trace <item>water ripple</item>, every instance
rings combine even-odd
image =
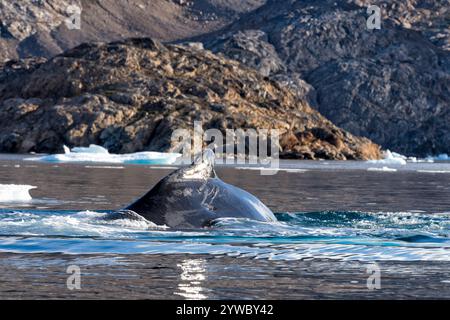
[[[276,214],[280,222],[274,223],[264,223],[241,219],[218,219],[211,228],[185,231],[168,229],[146,222],[123,219],[112,221],[104,220],[110,212],[76,211],[0,210],[0,251],[6,252],[87,254],[100,253],[133,254],[205,254],[275,260],[328,259],[371,261],[389,260],[404,261],[450,261],[450,213],[428,214],[417,212],[387,212],[375,213],[353,212],[319,212],[285,213]]]

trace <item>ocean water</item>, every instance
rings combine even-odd
[[[218,219],[213,227],[195,230],[174,230],[148,222],[125,220],[108,221],[104,219],[112,211],[126,205],[147,191],[160,179],[173,170],[174,166],[156,166],[84,164],[59,164],[22,161],[20,156],[4,156],[0,160],[0,174],[3,187],[23,185],[37,187],[29,191],[32,201],[21,192],[8,194],[7,201],[0,201],[0,268],[7,274],[19,271],[25,275],[18,279],[24,289],[29,285],[35,290],[18,290],[17,294],[27,293],[26,297],[92,297],[93,287],[102,297],[157,298],[293,298],[450,297],[450,162],[394,164],[387,165],[359,162],[333,162],[283,161],[281,171],[275,176],[260,176],[259,168],[242,166],[219,166],[216,171],[223,180],[247,190],[257,196],[277,214],[278,223],[264,223],[238,219]],[[70,262],[90,269],[88,278],[92,290],[69,293],[64,287],[65,269]],[[378,263],[385,278],[381,291],[369,291],[366,286],[367,268],[372,263]],[[45,291],[32,286],[27,275],[36,274],[39,265],[39,279],[46,279]],[[119,288],[105,285],[105,275],[118,278],[112,270],[123,276]],[[12,283],[0,281],[0,297],[11,290]],[[139,290],[139,294],[123,285],[157,289],[159,293]],[[225,279],[220,283],[211,279]]]
[[[331,211],[319,212],[277,213],[278,223],[265,223],[235,219],[219,219],[212,228],[195,230],[177,231],[140,221],[122,220],[104,221],[109,212],[81,211],[4,210],[0,212],[0,251],[7,252],[30,253],[105,254],[205,254],[275,260],[328,259],[368,261],[450,261],[450,214],[429,214],[405,212],[378,213],[346,212]]]

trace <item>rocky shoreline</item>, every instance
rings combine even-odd
[[[450,7],[447,0],[373,0],[323,0],[130,0],[125,4],[115,1],[90,2],[78,0],[40,1],[24,0],[19,3],[0,2],[0,116],[0,150],[5,152],[56,151],[63,142],[75,146],[93,143],[104,145],[113,152],[126,152],[151,149],[161,151],[173,149],[168,138],[174,128],[192,128],[194,120],[202,121],[206,128],[282,128],[282,157],[299,159],[366,159],[380,157],[380,146],[408,156],[419,157],[450,153],[450,28]],[[68,5],[78,5],[82,10],[80,30],[69,30],[64,22],[68,18]],[[366,26],[368,5],[378,5],[381,11],[381,29],[369,30]],[[152,38],[164,42],[149,54],[142,46],[147,40],[123,40]],[[174,59],[158,66],[145,60]],[[106,47],[117,47],[120,52],[102,51]],[[109,74],[109,79],[101,78],[97,73]],[[24,118],[37,124],[22,123]],[[49,121],[46,125],[37,115]]]
[[[376,159],[380,157],[380,147],[367,139],[355,136],[337,127],[308,105],[307,101],[294,91],[290,90],[235,61],[220,57],[194,46],[166,45],[151,39],[131,39],[117,42],[84,44],[51,59],[32,59],[7,62],[0,70],[0,152],[24,153],[29,152],[61,153],[63,144],[70,146],[102,145],[113,153],[127,153],[147,150],[160,151],[171,151],[174,147],[171,136],[174,129],[192,129],[195,121],[201,121],[205,129],[214,128],[223,132],[227,129],[278,129],[282,133],[280,144],[282,157],[300,159],[324,159],[357,160]]]

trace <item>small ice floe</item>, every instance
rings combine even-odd
[[[101,163],[124,164],[160,165],[172,164],[182,155],[178,153],[143,152],[141,152],[126,154],[110,154],[107,149],[97,145],[91,145],[88,147],[78,147],[71,149],[64,145],[65,154],[46,155],[41,157],[24,159],[31,161],[56,162],[88,162]]]
[[[379,160],[369,160],[366,162],[373,164],[381,164],[402,165],[406,165],[407,161],[407,157],[397,153],[386,150],[383,154],[383,159]]]
[[[12,184],[8,185],[0,184],[0,203],[4,203],[11,202],[15,203],[18,202],[27,202],[33,200],[29,192],[31,190],[37,188],[37,187],[29,185],[16,185]]]
[[[450,170],[417,170],[417,172],[422,173],[450,173]]]
[[[367,171],[371,171],[386,172],[395,172],[398,170],[394,168],[391,168],[384,166],[381,168],[368,168]]]
[[[431,158],[424,158],[408,157],[407,162],[418,163],[434,163],[434,160]]]
[[[450,161],[450,156],[447,154],[440,154],[436,156],[429,156],[425,159],[427,160],[436,161]]]

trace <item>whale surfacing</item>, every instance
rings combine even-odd
[[[167,176],[154,186],[149,192],[125,209],[133,211],[150,221],[159,225],[165,225],[172,228],[184,229],[197,228],[207,226],[214,220],[220,218],[244,218],[261,221],[272,222],[277,221],[272,211],[253,195],[241,189],[226,183],[217,177],[214,168],[214,151],[207,149],[200,155],[196,159],[191,166],[177,170]]]

